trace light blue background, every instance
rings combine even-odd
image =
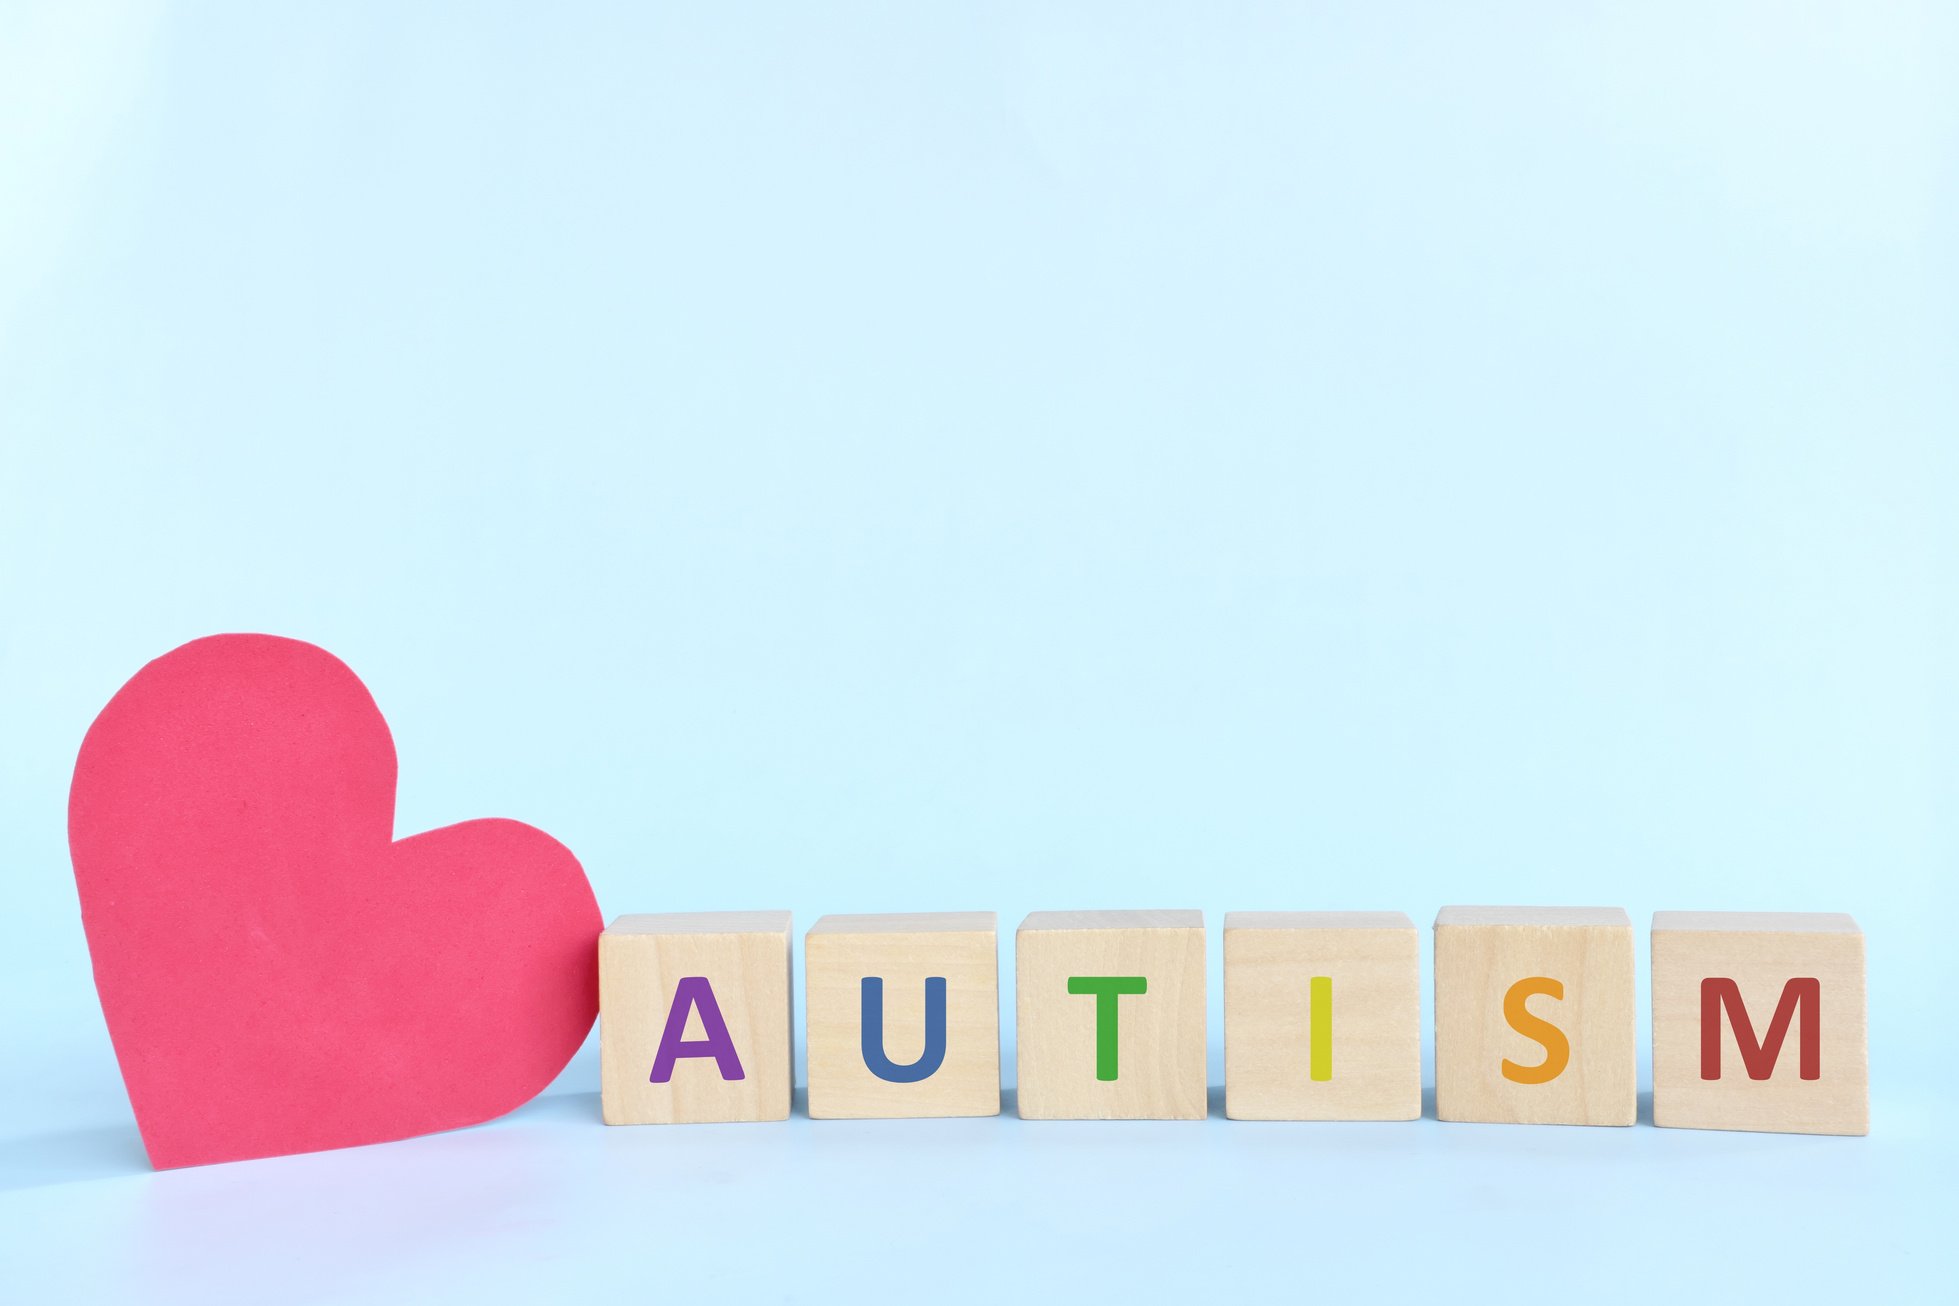
[[[0,978],[0,1295],[190,1299],[661,1297],[697,1284],[730,1300],[844,1294],[1211,1300],[1386,1293],[1944,1295],[1952,1285],[1953,875],[1959,864],[1959,22],[1949,5],[956,5],[468,6],[9,4],[0,9]],[[997,908],[1008,930],[1030,908],[1404,909],[1424,925],[1444,902],[1622,903],[1641,926],[1655,907],[1852,911],[1870,936],[1874,1133],[1868,1140],[1478,1126],[1045,1125],[1002,1120],[603,1130],[590,1045],[550,1094],[498,1125],[381,1148],[156,1175],[147,1171],[94,1000],[63,835],[68,768],[92,714],[149,657],[224,629],[310,638],[350,661],[390,716],[401,757],[401,832],[494,813],[536,822],[580,853],[606,912],[790,906],[803,926],[827,911]]]

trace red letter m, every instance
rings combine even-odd
[[[1730,978],[1704,978],[1701,987],[1701,1079],[1720,1080],[1722,1047],[1721,1024],[1723,1006],[1734,1029],[1737,1045],[1750,1079],[1769,1080],[1794,1016],[1801,1012],[1799,1072],[1800,1080],[1820,1079],[1820,981],[1815,978],[1792,978],[1786,983],[1764,1039],[1757,1040],[1736,981]]]

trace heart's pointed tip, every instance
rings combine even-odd
[[[148,1158],[152,1172],[161,1173],[195,1168],[212,1164],[221,1164],[234,1159],[252,1159],[245,1157],[234,1157],[202,1153],[194,1150],[182,1151],[174,1149],[162,1150],[153,1148],[148,1150]]]
[[[337,1136],[324,1132],[307,1135],[289,1135],[282,1141],[242,1142],[237,1138],[178,1123],[147,1129],[138,1121],[150,1169],[157,1173],[238,1163],[335,1153],[484,1128],[509,1116],[542,1095],[557,1076],[553,1074],[534,1090],[488,1109],[480,1105],[448,1119],[410,1123],[398,1120],[379,1129],[350,1131]]]
[[[275,1156],[300,1154],[305,1148],[281,1149],[241,1146],[221,1135],[191,1127],[179,1121],[145,1123],[143,1115],[139,1112],[138,1125],[151,1171],[159,1173]]]

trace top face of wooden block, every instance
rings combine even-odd
[[[787,911],[738,911],[623,915],[615,918],[605,931],[608,935],[669,934],[716,935],[722,934],[789,933],[793,914]]]
[[[997,913],[988,911],[875,914],[835,914],[822,916],[807,932],[811,935],[825,934],[848,935],[936,933],[988,933],[997,931]]]
[[[1698,912],[1665,911],[1653,913],[1652,931],[1719,932],[1760,932],[1861,934],[1860,928],[1851,916],[1841,913],[1759,912]]]
[[[1273,912],[1241,912],[1227,912],[1224,919],[1224,930],[1414,930],[1413,922],[1405,913],[1389,911]]]
[[[1018,927],[1020,931],[1053,930],[1180,929],[1203,929],[1203,913],[1198,910],[1109,910],[1105,911],[1065,911],[1033,912],[1026,916]]]
[[[1454,926],[1597,927],[1631,927],[1630,917],[1622,907],[1488,906],[1447,906],[1439,911],[1434,923],[1436,928]]]

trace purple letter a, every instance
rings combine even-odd
[[[684,1057],[712,1057],[716,1062],[722,1078],[727,1081],[744,1080],[744,1072],[709,981],[703,976],[682,977],[676,984],[675,994],[653,1064],[649,1083],[670,1083],[676,1059]],[[683,1039],[689,1010],[698,1010],[706,1037],[696,1042]]]

